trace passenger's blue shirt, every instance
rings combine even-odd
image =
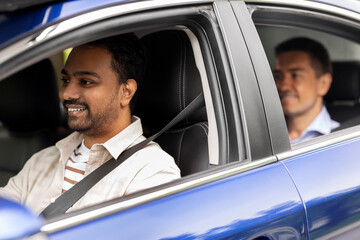
[[[297,138],[293,140],[290,139],[290,143],[293,144],[301,142],[318,136],[327,134],[331,133],[332,130],[340,126],[340,125],[337,121],[332,120],[325,106],[322,106],[322,110],[321,111],[318,115],[303,132],[300,137]]]

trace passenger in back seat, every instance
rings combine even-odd
[[[339,123],[331,119],[329,114],[326,108],[323,104],[323,96],[325,96],[330,88],[332,80],[332,73],[331,64],[328,53],[322,44],[313,40],[306,38],[295,38],[286,41],[277,46],[275,50],[277,59],[275,64],[274,77],[284,113],[286,118],[289,136],[291,144],[296,143],[313,138],[320,135],[328,134],[334,129],[338,127]]]
[[[126,149],[144,140],[140,119],[131,115],[130,103],[137,89],[138,83],[143,74],[145,58],[144,49],[134,34],[127,34],[100,40],[76,47],[72,51],[62,72],[63,85],[59,94],[68,118],[69,129],[76,130],[73,134],[58,142],[53,146],[45,149],[32,156],[18,175],[10,179],[7,185],[0,189],[0,195],[6,196],[22,203],[39,213],[58,197],[112,157],[116,159]],[[162,150],[158,144],[152,142],[137,152],[108,174],[84,195],[70,210],[74,210],[135,192],[180,178],[180,171],[172,157]]]

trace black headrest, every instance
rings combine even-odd
[[[346,61],[342,62],[333,62],[333,80],[332,85],[328,93],[325,97],[325,101],[328,103],[336,101],[358,101],[360,97],[360,62],[356,61]]]
[[[41,129],[54,127],[59,123],[60,115],[60,108],[56,83],[56,77],[53,66],[49,60],[45,59],[1,81],[0,82],[0,121],[8,128],[13,131],[32,131]]]
[[[138,98],[135,103],[134,114],[140,117],[142,120],[145,136],[147,127],[152,131],[159,130],[169,122],[197,96],[202,92],[201,78],[195,62],[194,56],[189,38],[185,32],[178,30],[165,30],[167,31],[156,32],[148,35],[140,39],[148,50],[149,57],[147,67],[147,71],[143,81],[139,86]],[[183,124],[188,124],[202,121],[206,121],[205,106],[202,110],[197,112],[183,122]]]

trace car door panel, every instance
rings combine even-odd
[[[360,179],[359,175],[360,169],[360,162],[357,158],[360,153],[360,138],[322,148],[282,161],[289,171],[300,193],[306,208],[309,227],[310,239],[323,238],[337,238],[344,237],[343,234],[359,236],[360,232],[356,229],[360,224]]]
[[[225,178],[151,202],[95,220],[65,230],[59,231],[49,235],[50,239],[96,239],[101,231],[102,239],[116,239],[120,237],[124,239],[255,239],[259,237],[265,237],[265,239],[306,239],[305,214],[302,203],[295,187],[284,166],[279,161],[259,168]]]

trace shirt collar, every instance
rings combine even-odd
[[[143,131],[140,118],[133,116],[132,118],[132,122],[129,126],[113,137],[103,144],[102,144],[112,156],[113,158],[117,159],[120,154],[125,150],[131,146],[132,146],[135,141],[143,134]]]
[[[331,119],[331,118],[325,106],[323,104],[321,112],[318,115],[311,123],[306,129],[304,132],[314,131],[318,132],[323,135],[331,133],[332,130],[340,125],[339,123]]]
[[[57,142],[55,145],[59,150],[60,154],[60,161],[62,161],[66,162],[74,150],[76,148],[80,145],[82,140],[83,140],[83,136],[81,133],[77,132],[74,132],[65,138]]]
[[[99,146],[103,146],[111,154],[113,158],[117,159],[120,154],[126,149],[133,145],[136,140],[143,134],[143,131],[140,118],[136,117],[137,116],[132,116],[132,123],[127,127],[109,140],[102,144],[94,144],[91,149],[97,148]],[[60,160],[67,161],[67,160],[76,147],[80,145],[83,139],[83,134],[78,132],[74,132],[65,138],[57,142],[56,145],[60,152]]]
[[[317,116],[303,132],[299,137],[293,140],[290,139],[291,144],[299,143],[299,142],[310,139],[317,136],[322,135],[330,134],[332,130],[340,126],[340,125],[337,121],[332,120],[325,106],[323,104],[321,111]]]

